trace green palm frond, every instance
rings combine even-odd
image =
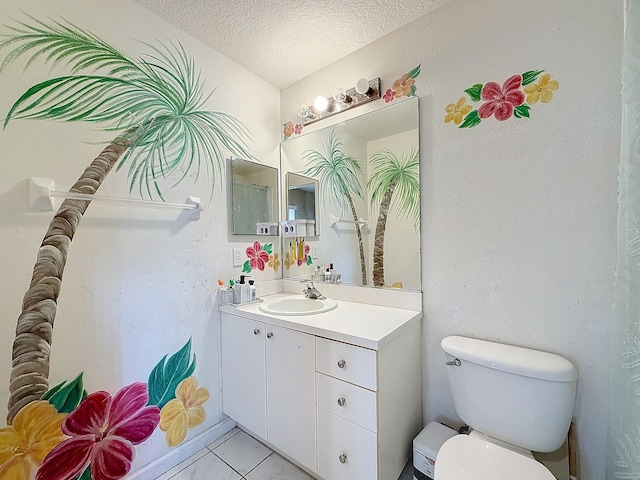
[[[332,130],[324,144],[324,152],[313,150],[308,150],[303,153],[303,158],[307,163],[307,168],[301,173],[318,178],[323,187],[324,196],[335,206],[342,210],[346,209],[348,202],[348,198],[352,196],[363,197],[363,191],[360,179],[362,175],[362,169],[358,161],[353,157],[347,156],[344,152],[342,143]]]
[[[397,211],[399,216],[408,218],[418,224],[420,220],[420,195],[419,172],[419,151],[413,148],[408,155],[398,156],[390,150],[385,148],[374,153],[370,158],[370,164],[373,171],[367,183],[367,190],[371,192],[370,202],[372,208],[379,205],[388,189],[393,187],[393,194],[391,208]]]
[[[0,70],[19,57],[30,55],[27,66],[40,57],[47,63],[71,69],[72,74],[43,81],[29,88],[11,107],[4,121],[5,128],[12,119],[36,119],[72,122],[80,121],[103,124],[106,132],[132,132],[132,145],[121,158],[117,170],[129,163],[129,186],[131,191],[137,188],[141,196],[162,198],[163,182],[170,179],[170,187],[191,176],[197,182],[201,169],[205,170],[211,182],[211,194],[223,171],[224,151],[245,158],[254,158],[248,150],[247,144],[250,134],[244,125],[230,114],[205,110],[205,106],[213,92],[207,94],[193,59],[189,57],[180,43],[157,46],[145,44],[150,52],[142,58],[131,58],[97,37],[70,23],[44,22],[30,17],[35,25],[19,24],[0,40],[0,50],[10,49],[0,66]]]

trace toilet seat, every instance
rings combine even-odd
[[[532,458],[489,442],[479,437],[464,435],[456,435],[444,443],[438,451],[435,463],[434,480],[555,480],[554,476],[544,465]]]

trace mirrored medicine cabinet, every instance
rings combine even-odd
[[[278,169],[240,158],[230,158],[227,165],[228,177],[228,186],[230,190],[231,230],[234,235],[278,235],[279,208],[278,177]]]

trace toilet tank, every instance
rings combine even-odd
[[[578,375],[574,365],[564,358],[555,354],[460,336],[451,336],[443,339],[441,345],[449,362],[455,364],[446,366],[456,411],[461,420],[474,429],[508,443],[536,452],[549,452],[557,450],[565,440],[573,413]]]

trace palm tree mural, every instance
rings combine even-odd
[[[43,81],[30,87],[15,102],[6,115],[3,128],[16,119],[31,119],[102,124],[105,131],[113,132],[115,139],[93,160],[69,192],[94,194],[115,165],[117,170],[128,164],[129,188],[144,197],[163,199],[163,188],[177,184],[193,173],[196,178],[203,168],[211,179],[211,195],[223,168],[223,149],[237,156],[252,157],[247,150],[248,130],[237,120],[228,114],[204,110],[208,98],[193,61],[179,44],[155,47],[147,44],[150,53],[142,58],[132,58],[90,33],[68,22],[46,22],[30,17],[31,23],[19,23],[0,39],[0,51],[8,51],[0,65],[0,71],[19,58],[28,57],[27,67],[38,60],[67,69],[72,73]],[[13,346],[7,421],[10,425],[17,412],[26,405],[39,399],[47,391],[52,333],[64,268],[71,242],[90,201],[66,199],[61,205],[50,224],[40,247],[29,288],[24,297]]]
[[[398,156],[389,149],[383,149],[376,152],[370,157],[369,164],[373,171],[367,183],[367,190],[371,192],[370,204],[372,208],[379,205],[378,217],[374,237],[373,260],[373,280],[374,286],[385,286],[384,269],[384,242],[388,215],[392,209],[396,210],[400,217],[404,216],[413,221],[419,229],[420,215],[419,154],[418,150],[414,149],[407,155]]]
[[[362,285],[367,285],[366,262],[361,228],[353,199],[354,195],[363,199],[363,191],[361,183],[362,169],[357,160],[353,157],[347,156],[344,152],[342,143],[332,130],[324,146],[324,152],[313,150],[308,150],[303,153],[303,158],[307,163],[307,168],[301,173],[318,178],[322,186],[321,190],[330,203],[342,211],[349,209],[355,222],[360,254]]]

